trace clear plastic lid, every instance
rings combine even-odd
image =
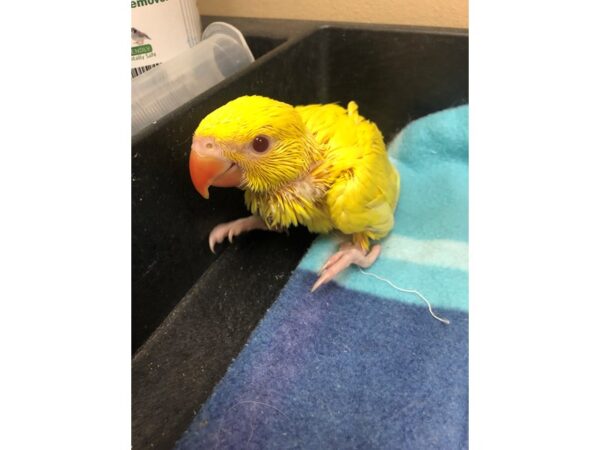
[[[213,22],[204,31],[202,41],[195,46],[132,80],[132,136],[133,136],[185,103],[253,62],[254,58],[241,33],[234,26],[221,22]]]

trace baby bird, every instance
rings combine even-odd
[[[253,215],[216,226],[209,235],[209,245],[212,252],[216,244],[253,229],[281,231],[291,226],[304,225],[313,233],[327,233],[335,229],[348,236],[347,241],[325,262],[311,291],[328,282],[352,264],[365,268],[373,264],[381,252],[381,246],[370,244],[387,236],[393,226],[395,209],[400,191],[400,176],[388,157],[382,135],[376,125],[358,114],[358,105],[352,100],[346,108],[334,104],[294,106],[262,96],[242,96],[209,113],[201,122],[194,133],[189,162],[191,178],[196,189],[204,198],[209,199],[209,186],[236,187],[245,190],[245,204]]]

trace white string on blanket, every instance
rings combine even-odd
[[[438,316],[433,312],[431,304],[421,293],[415,290],[408,289],[404,289],[397,286],[390,281],[374,273],[365,271],[361,268],[358,269],[364,274],[375,278],[379,280],[387,283],[393,288],[401,292],[408,293],[416,295],[424,301],[427,305],[429,309],[430,314],[436,319],[444,324],[449,325],[450,321],[447,319]]]

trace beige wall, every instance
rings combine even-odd
[[[201,15],[216,15],[242,17],[276,18],[379,23],[464,28],[468,28],[468,0],[340,0],[336,1],[332,0],[197,0],[198,8]]]

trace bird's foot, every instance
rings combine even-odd
[[[258,216],[250,216],[248,217],[217,225],[209,234],[209,245],[211,252],[215,253],[214,249],[215,245],[222,242],[227,238],[231,244],[234,237],[246,232],[257,229],[266,230],[267,227],[264,221]]]
[[[340,246],[340,250],[329,258],[322,267],[318,274],[319,278],[312,287],[311,292],[313,292],[322,285],[328,282],[352,264],[355,264],[363,268],[370,267],[378,257],[381,251],[381,245],[374,245],[368,253],[358,245],[350,243],[345,243]]]

